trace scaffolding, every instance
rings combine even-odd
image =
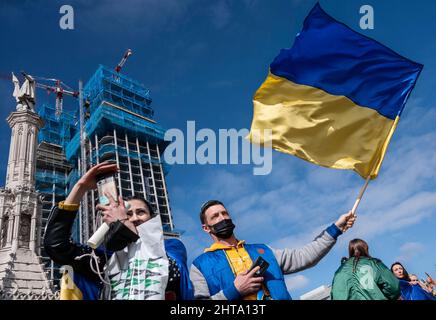
[[[80,151],[81,143],[85,142],[86,152],[86,166],[89,167],[105,160],[115,160],[120,170],[116,177],[120,195],[124,197],[131,196],[141,196],[148,200],[155,211],[161,215],[166,237],[179,237],[180,232],[174,229],[165,178],[168,168],[161,158],[161,154],[168,144],[164,139],[165,131],[153,120],[154,112],[150,105],[152,101],[149,90],[136,81],[101,65],[85,85],[83,95],[89,105],[89,117],[84,126],[86,139],[81,138],[80,133],[76,133],[65,149],[67,159],[72,163],[76,163],[76,169],[80,164]],[[88,193],[89,211],[87,217],[83,214],[77,233],[80,241],[86,241],[84,235],[93,233],[101,223],[100,218],[95,211],[98,196],[96,190]],[[68,178],[69,186],[73,185],[78,177],[78,171],[73,170]]]
[[[102,101],[110,101],[117,105],[130,111],[135,114],[150,118],[154,117],[154,111],[150,106],[152,101],[149,90],[142,84],[122,74],[116,72],[102,65],[99,65],[98,69],[86,84],[84,88],[84,97],[91,102],[90,108],[92,113],[98,109]]]
[[[150,91],[136,81],[100,65],[83,89],[83,97],[88,106],[89,117],[84,124],[85,138],[81,139],[78,119],[80,118],[79,107],[73,112],[65,111],[56,119],[55,108],[47,104],[42,105],[37,111],[46,124],[40,131],[38,138],[39,145],[37,155],[36,188],[43,195],[42,216],[43,231],[52,206],[64,199],[79,178],[82,164],[86,164],[86,169],[95,164],[107,160],[115,160],[120,170],[117,176],[118,192],[124,197],[136,195],[143,197],[149,201],[155,212],[161,215],[165,237],[179,237],[182,232],[174,228],[165,178],[169,168],[162,159],[162,153],[168,144],[164,139],[164,131],[153,118],[154,114],[151,104]],[[94,233],[101,223],[101,218],[95,211],[98,199],[97,189],[87,194],[88,208],[87,215],[81,209],[73,227],[73,239],[78,242],[85,243],[88,236]],[[58,269],[42,250],[42,256],[51,279],[57,284],[56,279],[59,279]],[[81,142],[85,147],[85,161],[81,161]]]
[[[69,189],[67,182],[67,178],[73,167],[66,159],[64,149],[70,141],[76,130],[75,127],[76,120],[72,112],[64,111],[59,118],[56,118],[56,108],[48,104],[43,104],[38,109],[38,113],[44,121],[44,125],[40,130],[38,136],[38,145],[36,158],[35,189],[42,195],[41,217],[41,234],[37,235],[42,239],[44,230],[52,207],[57,203],[65,198]],[[45,252],[43,246],[41,249],[41,258],[45,266],[49,279],[55,287],[59,287],[59,267],[54,264]]]
[[[76,126],[77,118],[74,114],[74,112],[64,110],[62,114],[57,119],[56,112],[56,108],[48,104],[44,104],[39,107],[37,111],[39,115],[44,121],[44,127],[40,131],[38,135],[38,143],[45,142],[59,146],[65,148],[77,130]]]

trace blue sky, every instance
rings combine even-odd
[[[186,121],[195,119],[197,128],[249,128],[252,117],[252,96],[267,75],[268,67],[281,48],[290,47],[306,16],[316,1],[312,0],[221,0],[199,1],[153,0],[99,1],[92,5],[87,1],[3,1],[0,5],[0,37],[2,44],[0,55],[0,118],[5,119],[15,106],[12,97],[12,84],[2,79],[13,71],[25,70],[34,75],[60,78],[73,87],[79,78],[87,81],[100,63],[114,67],[127,47],[135,52],[124,67],[124,73],[144,83],[151,91],[156,118],[164,127],[186,129]],[[329,14],[364,34],[374,38],[403,55],[426,66],[404,112],[387,154],[379,178],[371,182],[358,210],[358,219],[354,228],[341,237],[332,251],[314,268],[286,277],[293,298],[324,284],[329,284],[342,256],[346,256],[348,240],[358,237],[368,241],[372,255],[381,259],[388,265],[400,259],[409,271],[424,278],[424,270],[436,276],[436,257],[434,247],[436,240],[436,170],[436,104],[433,99],[436,74],[436,21],[434,17],[436,2],[429,0],[404,1],[320,0],[321,5]],[[236,236],[249,242],[263,242],[275,247],[297,247],[306,243],[341,214],[351,209],[363,181],[356,173],[318,167],[291,156],[273,152],[273,170],[269,176],[252,176],[253,165],[177,165],[172,167],[167,179],[172,210],[177,228],[185,230],[182,239],[187,247],[190,261],[212,242],[202,231],[198,218],[199,207],[206,199],[217,198],[225,202],[236,224]],[[0,185],[4,185],[10,130],[4,120],[0,125]],[[66,2],[75,8],[75,30],[66,31],[59,29],[59,7]],[[375,13],[375,30],[359,30],[359,7],[366,4],[372,5]],[[39,91],[39,103],[54,99]]]

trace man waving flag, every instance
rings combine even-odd
[[[387,148],[402,111],[423,67],[422,65],[406,59],[378,42],[360,34],[334,19],[325,12],[317,3],[304,22],[303,30],[298,34],[292,49],[283,49],[271,64],[268,77],[254,95],[254,114],[249,138],[253,142],[267,142],[253,135],[259,130],[272,129],[272,147],[279,151],[294,155],[318,165],[339,169],[352,169],[365,179],[372,179],[377,176]]]

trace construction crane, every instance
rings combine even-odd
[[[40,77],[35,77],[35,76],[31,78],[39,81],[35,81],[36,87],[47,90],[48,94],[52,93],[56,93],[56,98],[55,115],[58,120],[63,110],[63,99],[65,95],[70,96],[77,98],[79,97],[79,91],[75,91],[67,85],[58,79],[51,79]],[[130,55],[134,54],[131,49],[127,49],[123,56],[121,60],[115,68],[115,72],[119,73],[123,67]],[[85,120],[89,117],[89,106],[90,102],[86,99],[84,103],[85,111],[86,111]],[[48,81],[53,83],[52,85],[48,85],[40,82],[40,80],[44,81]],[[22,71],[21,74],[28,79],[29,75]],[[4,78],[1,74],[0,78]]]
[[[33,78],[42,80],[49,81],[55,83],[52,85],[47,85],[36,81],[36,87],[46,90],[48,94],[52,93],[56,93],[56,100],[55,115],[57,119],[59,118],[62,113],[63,107],[63,101],[64,95],[71,96],[75,98],[79,98],[79,92],[72,89],[60,80],[58,79],[50,79],[39,77],[35,77]],[[21,72],[23,76],[27,77],[27,73]]]
[[[115,68],[115,70],[118,74],[119,73],[127,60],[129,56],[133,54],[132,50],[131,49],[127,49],[127,50],[124,54],[124,55],[119,63]]]
[[[64,95],[71,96],[78,99],[79,92],[72,89],[67,85],[60,80],[56,79],[50,79],[42,77],[31,76],[23,71],[20,72],[25,78],[35,82],[35,86],[38,88],[45,89],[48,93],[48,94],[52,93],[56,93],[56,118],[58,119],[62,112],[63,108],[63,101]],[[11,80],[11,76],[1,73],[0,78],[2,80]],[[52,82],[54,85],[50,85],[39,82],[41,81]]]

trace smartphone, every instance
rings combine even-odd
[[[96,176],[96,181],[98,192],[99,200],[99,204],[106,205],[110,203],[109,198],[105,194],[109,194],[118,204],[118,195],[116,182],[115,178],[115,174],[111,172],[102,174]],[[87,241],[87,243],[90,247],[94,249],[98,248],[103,241],[106,234],[109,230],[109,225],[106,223],[102,223],[100,227],[96,231]]]
[[[269,263],[260,256],[258,256],[258,257],[255,261],[250,268],[249,272],[255,268],[255,267],[259,266],[260,268],[255,274],[256,277],[264,276],[262,275],[265,273],[269,266]]]
[[[105,194],[105,193],[109,194],[118,204],[118,195],[115,174],[113,173],[107,173],[105,174],[97,175],[96,177],[98,193],[99,201],[99,203],[103,205],[107,205],[110,203],[109,199]]]

